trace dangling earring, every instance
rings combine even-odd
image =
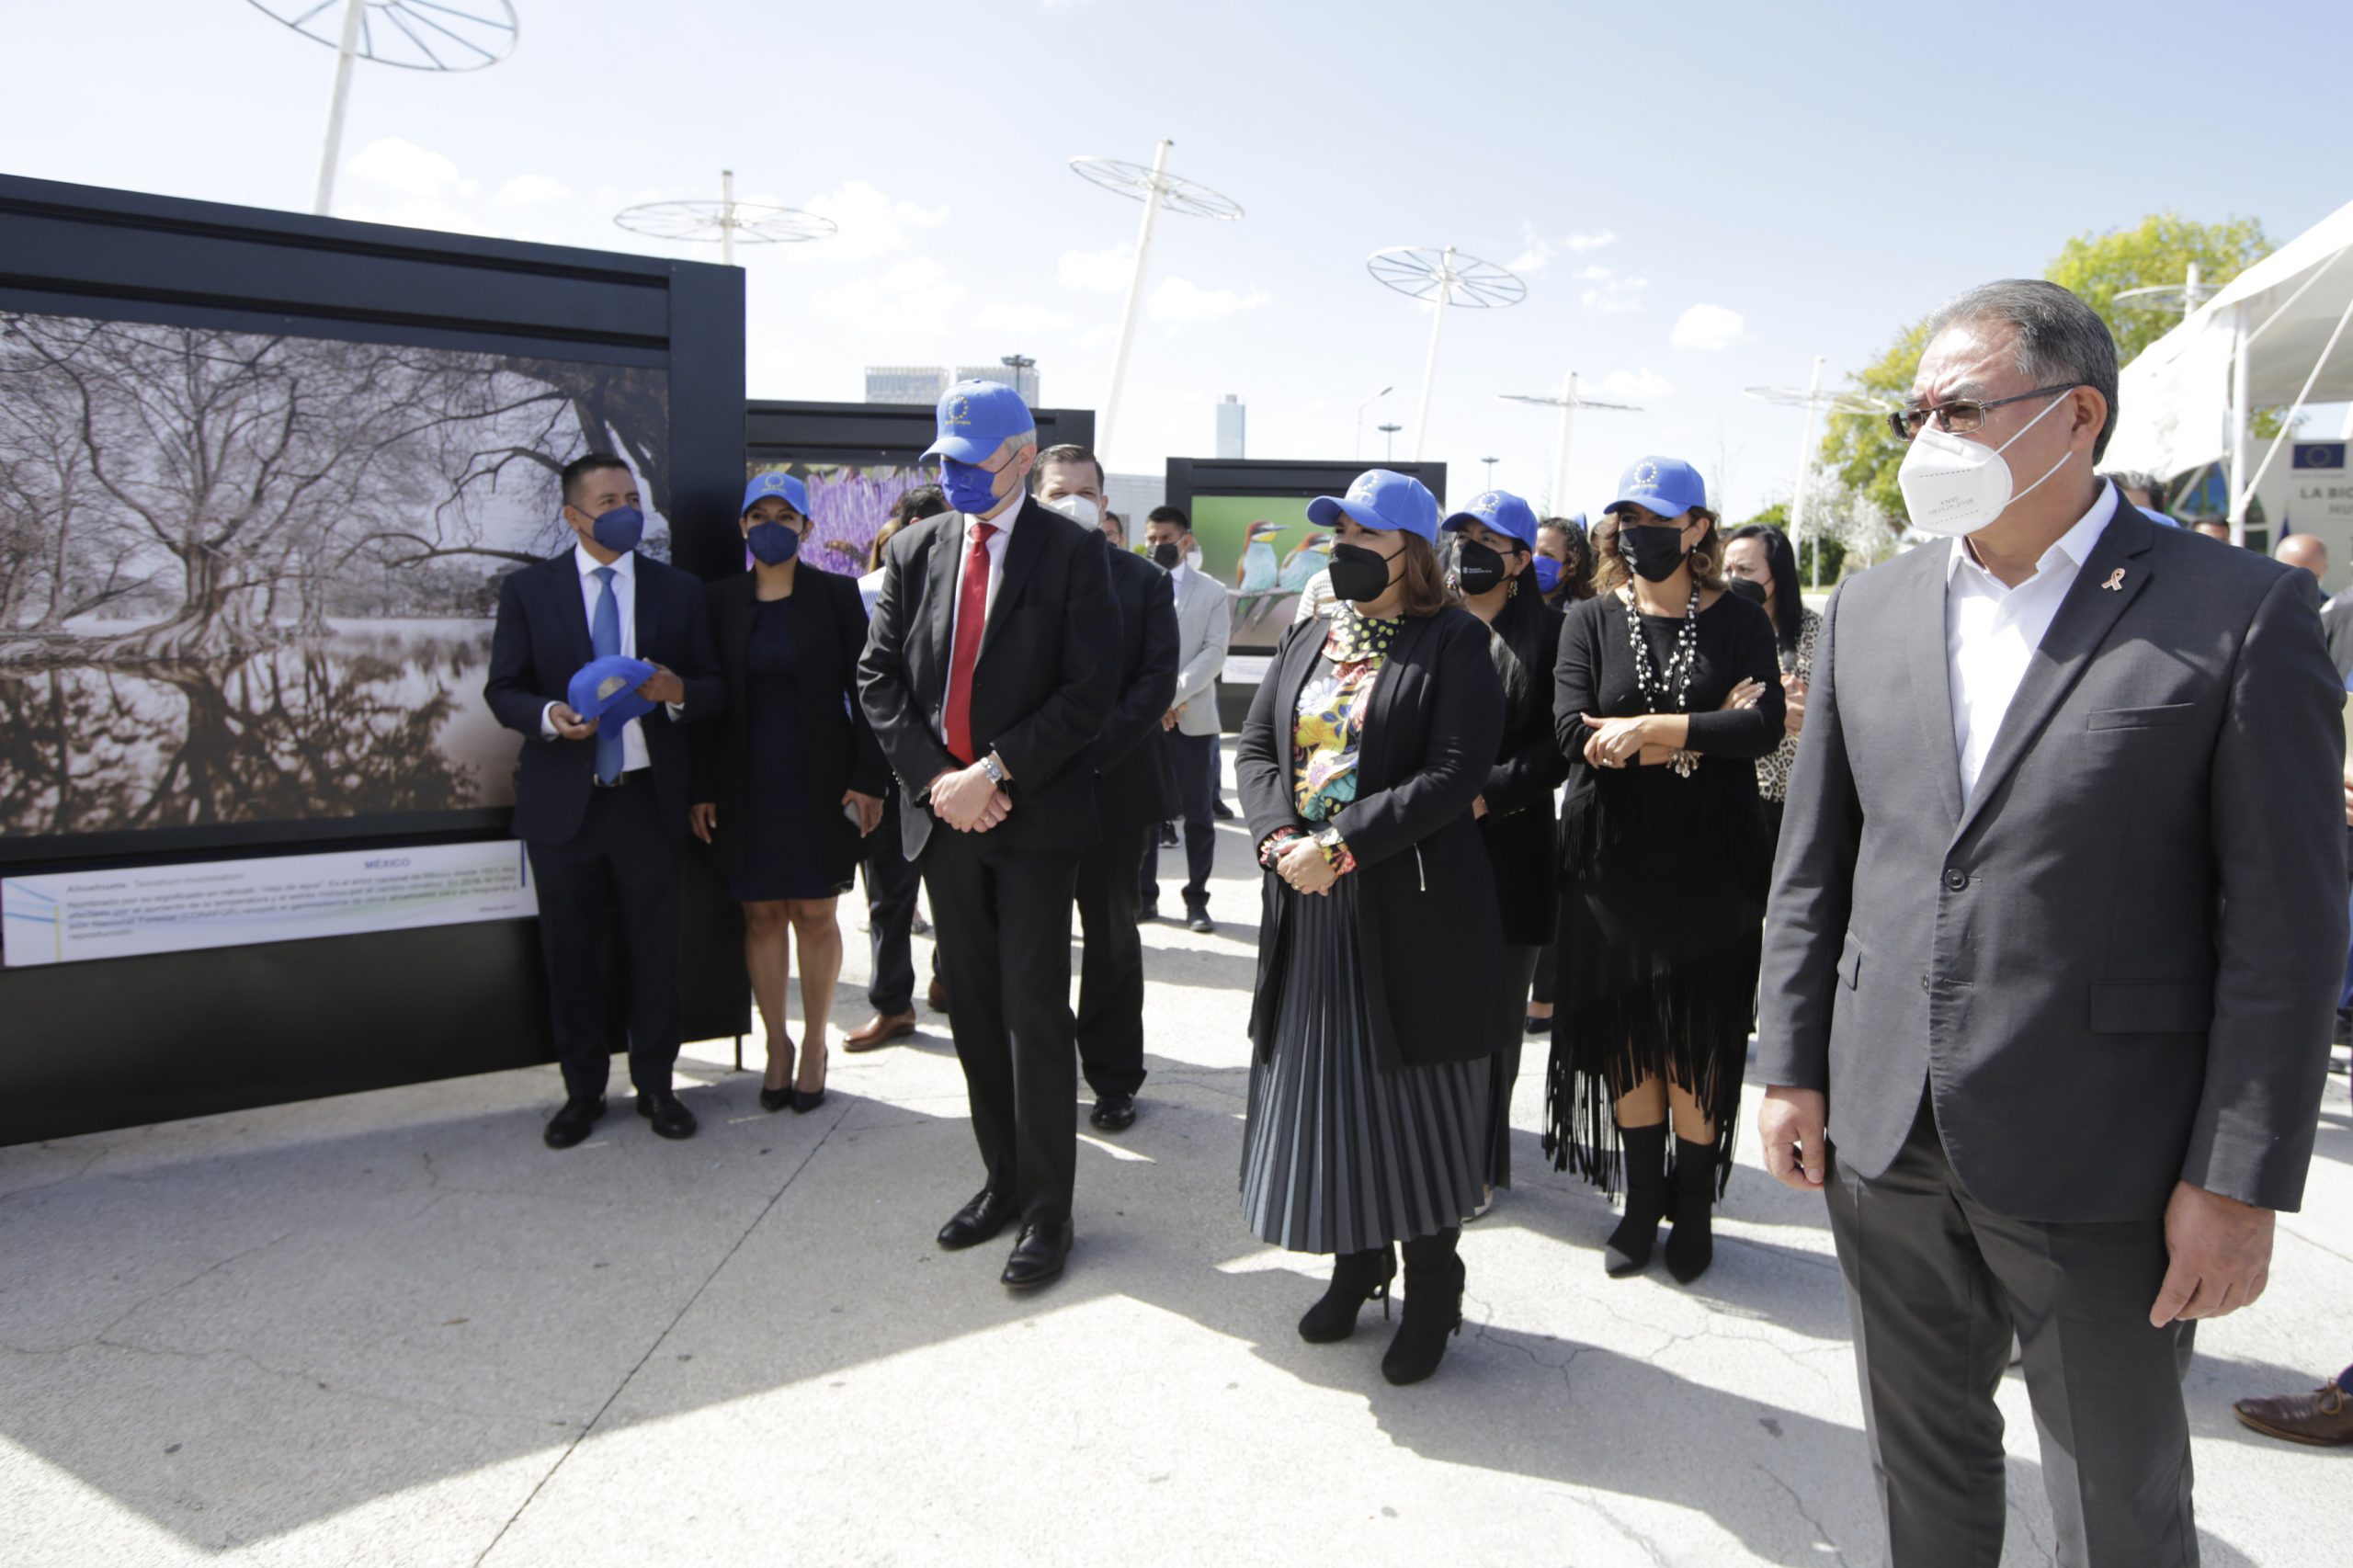
[[[1516,597],[1518,586],[1518,581],[1516,575],[1506,583],[1506,598]]]

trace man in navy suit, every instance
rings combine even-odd
[[[580,1142],[603,1113],[609,1066],[601,969],[608,901],[619,902],[631,982],[628,1046],[638,1109],[665,1139],[690,1138],[697,1121],[671,1089],[681,1029],[677,959],[680,855],[688,832],[688,741],[681,726],[717,713],[725,699],[699,578],[636,553],[644,523],[635,475],[618,457],[591,452],[563,470],[563,517],[577,538],[563,555],[514,572],[502,583],[485,699],[499,722],[526,736],[516,778],[515,834],[526,843],[537,892],[554,1037],[568,1098],[543,1131],[545,1143],[559,1150]],[[655,709],[616,726],[581,716],[563,698],[573,675],[594,658],[639,657],[656,668],[638,690]]]

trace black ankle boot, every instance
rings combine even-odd
[[[1670,1206],[1665,1170],[1666,1124],[1620,1129],[1627,1184],[1624,1217],[1607,1241],[1604,1266],[1608,1276],[1620,1277],[1639,1272],[1647,1265],[1654,1246],[1657,1226]]]
[[[1387,1317],[1390,1287],[1397,1269],[1392,1251],[1387,1245],[1378,1249],[1337,1256],[1328,1291],[1299,1320],[1299,1335],[1309,1343],[1335,1343],[1350,1337],[1356,1329],[1359,1309],[1370,1300],[1380,1300]]]
[[[1405,1299],[1402,1323],[1382,1361],[1382,1375],[1393,1386],[1423,1381],[1435,1372],[1445,1353],[1449,1337],[1460,1333],[1466,1271],[1457,1254],[1460,1229],[1449,1229],[1435,1235],[1404,1243]]]
[[[1712,1259],[1711,1217],[1717,1180],[1716,1147],[1711,1142],[1692,1142],[1677,1137],[1674,1188],[1674,1222],[1665,1248],[1666,1268],[1678,1283],[1689,1284],[1706,1271]]]

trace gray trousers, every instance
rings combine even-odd
[[[2041,1465],[2064,1568],[2195,1568],[2200,1557],[2191,1504],[2191,1454],[2181,1383],[2192,1353],[2193,1323],[2152,1329],[2147,1319],[2167,1264],[2161,1217],[2120,1222],[2044,1222],[2005,1218],[1976,1204],[1952,1171],[1926,1099],[1908,1142],[1885,1175],[1864,1181],[1834,1164],[1825,1194],[1851,1319],[1867,1428],[1893,1568],[1998,1568],[2006,1523],[2004,1423],[1994,1399],[2016,1330],[2040,1442]]]

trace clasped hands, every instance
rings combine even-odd
[[[1326,895],[1337,881],[1337,872],[1334,869],[1322,846],[1312,838],[1301,837],[1284,846],[1277,856],[1274,869],[1286,884],[1302,894]]]
[[[1656,737],[1657,722],[1665,715],[1643,715],[1604,719],[1583,713],[1582,718],[1589,732],[1583,755],[1590,766],[1616,769],[1629,766],[1662,766],[1672,762],[1683,747],[1664,743]],[[1762,697],[1765,686],[1754,679],[1745,679],[1733,687],[1719,708],[1724,711],[1753,708]]]
[[[1000,824],[1010,813],[1013,805],[1009,796],[990,778],[985,769],[977,763],[965,767],[943,771],[931,781],[927,792],[930,808],[939,821],[957,832],[986,832]]]

